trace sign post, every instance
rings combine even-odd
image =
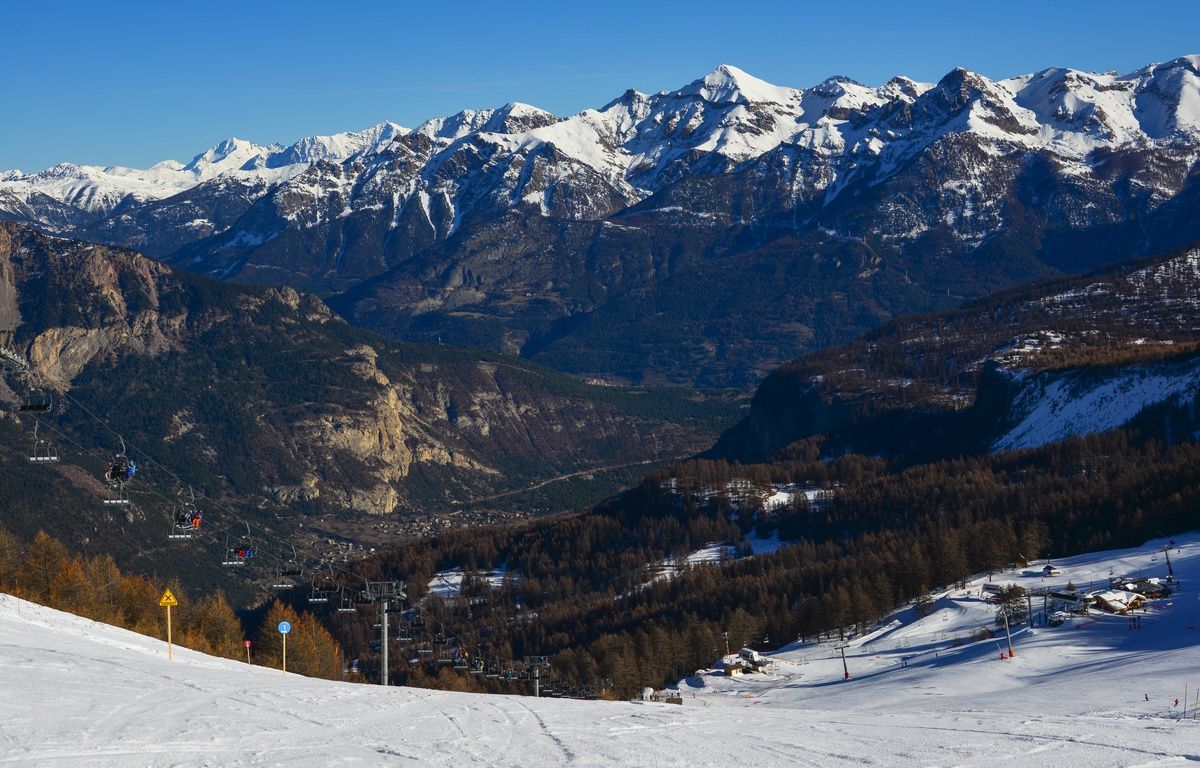
[[[171,607],[178,605],[178,601],[173,594],[170,588],[166,588],[159,601],[160,607],[165,607],[167,611],[167,629],[168,661],[172,660],[172,632]]]
[[[278,625],[278,630],[282,636],[282,671],[286,673],[286,641],[287,635],[291,630],[291,626],[289,622],[285,621],[281,621]]]
[[[251,641],[245,639],[244,644],[246,650],[247,658],[247,663],[251,665],[251,655],[250,657]]]

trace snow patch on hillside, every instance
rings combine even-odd
[[[1025,378],[1011,410],[1015,425],[993,443],[992,450],[998,451],[1034,448],[1075,435],[1083,435],[1118,428],[1126,424],[1146,407],[1172,399],[1195,398],[1200,392],[1200,360],[1185,363],[1127,367],[1110,370],[1081,369],[1064,372],[1048,372]]]

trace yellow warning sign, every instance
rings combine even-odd
[[[170,607],[178,605],[178,601],[169,588],[166,588],[159,601],[159,605],[163,607]]]

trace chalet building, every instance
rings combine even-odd
[[[1118,589],[1139,594],[1148,599],[1155,599],[1168,596],[1170,592],[1169,584],[1157,578],[1146,578],[1130,579],[1116,578],[1110,580],[1110,586],[1114,589]]]
[[[1095,606],[1107,612],[1117,614],[1125,614],[1132,610],[1145,607],[1146,599],[1143,595],[1123,590],[1110,590],[1091,595]]]

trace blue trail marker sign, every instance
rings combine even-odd
[[[285,621],[281,621],[278,625],[278,630],[282,637],[282,671],[286,673],[286,639],[292,628],[289,622]]]

